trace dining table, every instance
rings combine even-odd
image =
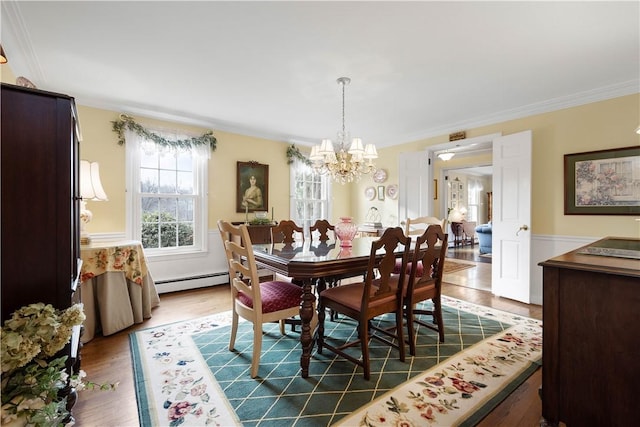
[[[333,282],[338,278],[357,276],[366,272],[371,252],[371,244],[377,237],[357,237],[352,240],[351,246],[341,247],[340,242],[298,241],[289,244],[281,243],[253,244],[253,253],[256,262],[259,266],[288,277],[294,278],[302,282],[303,294],[301,299],[300,316],[302,325],[301,338],[302,353],[300,361],[302,378],[307,378],[309,374],[309,365],[314,341],[311,329],[311,321],[313,317],[315,296],[313,290],[315,283],[318,295],[327,283]],[[383,249],[380,253],[381,259],[384,254]]]

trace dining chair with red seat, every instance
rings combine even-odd
[[[284,335],[284,320],[299,314],[302,288],[286,281],[269,281],[260,283],[250,237],[246,225],[235,226],[226,221],[218,220],[218,227],[221,233],[227,259],[228,265],[232,297],[232,320],[229,350],[233,352],[237,333],[239,316],[253,323],[253,350],[251,366],[251,378],[255,378],[258,373],[262,342],[262,324],[276,321],[280,322],[280,332]]]
[[[319,316],[317,342],[319,355],[325,348],[363,368],[365,380],[369,380],[371,371],[369,349],[369,342],[372,338],[398,349],[400,361],[405,361],[402,293],[408,276],[403,274],[394,275],[393,271],[397,255],[396,250],[402,246],[401,258],[404,269],[409,259],[411,238],[404,235],[400,227],[388,228],[379,239],[372,242],[370,255],[364,281],[360,283],[353,283],[327,289],[320,293],[318,307]],[[325,340],[324,311],[328,308],[351,318],[358,322],[358,339],[334,346]],[[374,318],[389,313],[395,313],[395,328],[389,329],[378,328],[371,322]],[[357,358],[345,351],[346,349],[360,344],[361,358]]]
[[[416,241],[411,261],[410,273],[403,296],[404,315],[407,320],[408,339],[410,353],[413,357],[416,352],[416,334],[414,323],[438,332],[440,343],[444,342],[444,327],[441,303],[441,291],[443,271],[447,246],[448,234],[444,233],[440,225],[430,225]],[[433,310],[416,309],[416,304],[430,299],[433,304]],[[431,315],[434,323],[429,323],[419,318],[420,315]]]

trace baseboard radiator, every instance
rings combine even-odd
[[[159,280],[155,282],[158,293],[165,293],[198,288],[213,286],[221,284],[229,284],[229,279],[228,272],[215,273],[164,280]]]

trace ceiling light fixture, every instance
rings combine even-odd
[[[437,155],[441,160],[446,161],[447,161],[454,157],[455,153],[447,151],[445,152],[440,153]]]
[[[378,158],[377,150],[374,144],[367,144],[363,147],[361,138],[352,138],[348,151],[346,149],[350,136],[345,127],[345,86],[350,83],[351,79],[347,77],[339,77],[336,82],[342,87],[342,130],[337,132],[336,149],[330,139],[323,139],[321,144],[312,147],[311,153],[309,158],[315,171],[322,174],[329,173],[334,180],[343,184],[360,179],[361,175],[370,173],[375,170],[375,165],[372,160]]]

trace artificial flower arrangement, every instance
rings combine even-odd
[[[87,375],[81,370],[69,377],[65,368],[66,356],[53,358],[71,339],[74,326],[81,325],[85,318],[82,304],[76,304],[64,310],[56,310],[51,304],[36,303],[21,308],[14,312],[11,318],[6,320],[1,330],[1,365],[2,369],[1,390],[1,425],[6,426],[54,426],[69,425],[70,414],[66,407],[67,399],[60,392],[68,386],[78,391],[86,389],[114,390],[117,384],[97,384],[82,380]]]

